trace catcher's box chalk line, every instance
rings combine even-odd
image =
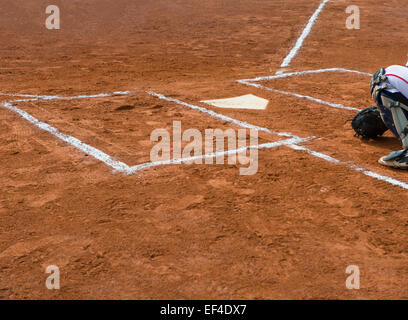
[[[302,46],[304,41],[307,37],[311,31],[313,26],[315,23],[319,15],[325,6],[329,1],[330,0],[323,0],[320,4],[316,11],[314,13],[309,20],[308,24],[307,24],[299,38],[297,40],[295,45],[283,61],[281,65],[281,69],[282,68],[288,67],[294,57],[295,57]]]

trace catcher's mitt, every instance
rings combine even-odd
[[[351,123],[352,127],[356,133],[355,136],[357,137],[361,136],[364,139],[376,138],[377,136],[381,136],[384,132],[388,130],[388,129],[381,118],[380,113],[375,106],[363,110],[358,113],[354,118]]]

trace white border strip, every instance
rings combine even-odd
[[[21,102],[37,101],[42,100],[68,100],[83,99],[96,98],[105,97],[109,97],[117,95],[119,96],[122,95],[129,95],[131,91],[116,91],[116,92],[91,95],[81,95],[69,97],[54,96],[40,95],[36,95],[16,94],[0,93],[0,96],[21,97],[32,98],[30,99],[24,99],[16,100],[10,101],[14,103]]]
[[[343,165],[348,167],[348,168],[357,172],[361,172],[365,175],[370,177],[402,188],[408,190],[408,184],[402,181],[386,176],[371,171],[346,162],[344,162],[322,153],[314,151],[303,146],[302,146],[292,144],[287,146],[295,150],[305,151],[315,157],[323,159],[331,163]]]
[[[314,13],[309,20],[308,24],[307,24],[302,33],[298,39],[295,45],[290,52],[286,57],[282,63],[280,68],[288,67],[294,57],[295,57],[302,46],[304,41],[307,37],[311,31],[311,30],[319,15],[329,0],[323,0],[320,4],[316,11]]]
[[[248,146],[233,150],[215,152],[213,153],[190,157],[173,159],[163,161],[159,161],[155,162],[145,163],[131,167],[131,173],[141,170],[149,168],[158,166],[175,164],[179,164],[187,162],[192,162],[199,159],[213,158],[224,155],[238,154],[247,150],[254,149],[268,149],[275,148],[280,146],[289,145],[305,142],[310,140],[315,137],[303,138],[305,139],[297,138],[293,138],[281,141],[274,142],[257,145]]]
[[[29,97],[33,98],[37,98],[42,97],[38,95],[24,94],[14,94],[4,93],[0,93],[0,96],[4,96],[17,97],[25,97],[29,98]]]
[[[276,93],[293,96],[299,98],[304,99],[332,107],[332,108],[349,110],[352,111],[361,111],[361,109],[345,106],[341,104],[332,103],[321,99],[295,93],[291,92],[284,91],[267,87],[264,86],[259,84],[250,82],[243,80],[236,80],[240,83],[249,86],[255,87],[259,89],[270,91]]]
[[[351,70],[343,68],[329,68],[325,69],[309,70],[304,71],[287,73],[269,76],[258,77],[251,79],[244,79],[239,81],[254,82],[256,82],[268,80],[280,79],[289,77],[305,75],[312,74],[316,74],[328,72],[340,72],[353,73],[368,76],[372,76],[372,74],[355,70]]]
[[[116,171],[130,173],[130,169],[129,166],[122,162],[114,160],[114,159],[105,153],[89,145],[84,143],[78,139],[74,137],[64,134],[54,127],[46,123],[40,121],[28,113],[14,106],[10,103],[4,103],[3,105],[5,108],[14,112],[21,116],[23,118],[42,130],[46,131],[50,133],[61,140],[74,147],[104,163],[108,166],[112,168]]]
[[[363,168],[357,168],[354,170],[359,171],[368,176],[376,179],[382,181],[384,181],[390,184],[401,187],[401,188],[408,189],[408,184],[406,183],[390,177],[381,175],[371,171],[362,169]]]
[[[191,157],[179,159],[171,159],[167,161],[162,161],[145,163],[130,167],[125,163],[115,160],[110,156],[100,150],[82,142],[78,139],[69,135],[61,133],[58,129],[48,124],[37,119],[25,111],[14,106],[10,103],[6,102],[1,105],[7,109],[16,113],[26,120],[40,129],[48,132],[68,144],[104,163],[115,170],[129,175],[141,170],[153,167],[165,165],[178,164],[194,161],[198,159],[213,158],[223,155],[227,155],[240,153],[250,149],[267,149],[274,148],[285,145],[290,145],[307,141],[313,138],[313,137],[303,139],[296,137],[286,140],[258,145],[247,146],[237,149]]]

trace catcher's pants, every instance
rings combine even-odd
[[[399,92],[390,92],[386,90],[383,90],[380,95],[380,99],[378,99],[382,101],[377,101],[377,106],[379,109],[381,117],[385,124],[390,130],[402,143],[406,144],[406,138],[408,131],[408,122],[404,120],[408,119],[408,111],[403,108],[398,108],[406,119],[401,119],[402,117],[397,117],[400,122],[400,129],[396,127],[395,120],[395,116],[393,116],[391,109],[389,105],[390,100],[396,102],[401,103],[408,107],[408,99],[403,95]],[[401,129],[407,132],[400,133]],[[385,104],[384,101],[389,102]],[[406,145],[403,147],[407,147]]]

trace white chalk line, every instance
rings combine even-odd
[[[42,130],[46,131],[68,144],[104,163],[116,171],[127,173],[129,173],[130,169],[128,165],[120,161],[117,161],[107,154],[98,149],[91,146],[72,136],[62,133],[56,128],[46,123],[39,120],[27,112],[12,105],[12,103],[27,102],[27,101],[54,100],[65,100],[84,99],[106,97],[117,95],[128,95],[130,91],[117,91],[112,93],[106,93],[91,95],[81,95],[69,97],[53,96],[35,95],[0,93],[1,96],[24,97],[29,97],[32,99],[22,99],[9,102],[3,103],[3,107],[16,113],[26,120]]]
[[[131,167],[130,169],[132,173],[141,170],[153,167],[167,165],[186,163],[204,159],[209,158],[215,158],[221,156],[236,154],[252,149],[270,149],[275,148],[280,146],[296,144],[308,141],[314,138],[314,137],[303,138],[293,138],[281,141],[266,143],[258,145],[252,145],[232,150],[224,151],[220,151],[212,153],[196,156],[180,158],[173,159],[153,162],[145,163]]]
[[[367,176],[402,188],[408,190],[408,184],[402,181],[393,178],[388,176],[382,175],[355,165],[353,164],[341,161],[330,156],[310,149],[302,146],[292,144],[287,146],[295,150],[303,151],[308,153],[315,157],[323,159],[331,163],[347,166],[348,168],[357,172],[360,172]]]
[[[93,147],[83,142],[76,138],[66,134],[62,133],[56,128],[46,123],[39,120],[31,115],[25,111],[18,108],[14,106],[10,103],[3,103],[3,106],[7,109],[12,111],[16,113],[26,120],[42,130],[46,131],[50,133],[61,140],[74,147],[102,162],[116,171],[125,172],[129,172],[129,166],[122,162],[115,160],[110,156],[100,150]]]
[[[368,76],[372,76],[372,74],[355,70],[353,70],[342,68],[328,68],[324,69],[310,70],[303,71],[286,73],[282,73],[270,76],[266,76],[258,77],[250,79],[243,79],[239,81],[254,82],[256,82],[269,80],[280,79],[289,77],[307,75],[312,74],[316,74],[328,72],[338,72],[353,73]]]
[[[27,97],[36,98],[41,97],[37,95],[25,94],[14,94],[4,93],[0,93],[0,96],[4,96],[17,97]]]
[[[40,129],[52,134],[59,139],[70,145],[102,162],[106,165],[114,169],[114,171],[121,172],[127,174],[133,174],[138,171],[149,168],[164,165],[177,164],[189,162],[201,159],[217,157],[223,155],[227,155],[239,153],[251,149],[269,149],[284,145],[304,142],[312,138],[307,138],[303,139],[290,134],[274,132],[268,129],[250,125],[240,121],[217,114],[222,120],[231,122],[245,128],[263,131],[281,136],[287,136],[292,138],[287,140],[244,147],[234,150],[232,150],[179,159],[172,159],[168,161],[150,162],[137,165],[131,167],[125,163],[114,159],[110,156],[97,148],[91,146],[72,136],[62,133],[56,128],[46,123],[39,120],[27,112],[14,106],[12,103],[37,101],[42,100],[67,100],[93,98],[130,94],[128,91],[121,92],[117,92],[104,94],[75,96],[71,97],[49,96],[19,95],[15,95],[21,97],[31,97],[31,99],[21,99],[10,102],[2,103],[3,107],[18,114],[20,116]],[[178,100],[171,101],[189,106],[204,112],[200,107],[190,105]]]
[[[283,61],[281,65],[281,68],[288,67],[294,57],[295,57],[302,46],[304,41],[307,37],[311,31],[313,26],[315,23],[319,15],[329,0],[323,0],[320,4],[316,11],[314,13],[309,20],[308,24],[307,24],[299,38],[297,40],[295,45]]]
[[[314,137],[311,137],[302,139],[297,137],[285,140],[257,145],[252,145],[240,148],[234,150],[222,151],[196,156],[177,159],[171,159],[166,161],[150,162],[137,165],[131,167],[123,162],[115,160],[107,154],[87,144],[72,136],[62,133],[56,128],[46,123],[39,120],[27,112],[16,107],[7,102],[2,105],[7,109],[16,113],[26,120],[40,129],[48,132],[68,144],[91,156],[117,171],[127,174],[133,174],[138,171],[152,167],[190,162],[200,159],[213,158],[225,155],[237,154],[252,149],[270,149],[285,145],[306,142]]]
[[[285,95],[293,96],[298,98],[305,99],[321,104],[326,105],[333,108],[354,111],[361,111],[361,109],[345,106],[341,104],[333,103],[318,98],[310,97],[312,96],[303,95],[291,92],[284,91],[267,87],[259,84],[257,83],[250,82],[243,80],[238,80],[239,83],[249,86],[268,91]]]
[[[401,188],[408,189],[408,184],[406,183],[390,177],[378,174],[374,172],[367,170],[365,170],[361,168],[362,173],[368,176],[376,179],[381,181],[385,181],[389,183],[390,184],[401,187]],[[357,170],[355,171],[359,171],[361,170]]]
[[[38,95],[18,94],[0,93],[1,96],[20,97],[33,98],[31,99],[22,99],[10,101],[8,102],[12,103],[25,102],[29,101],[52,100],[66,100],[85,99],[96,98],[105,97],[109,97],[117,95],[129,95],[131,91],[115,91],[117,92],[108,93],[104,93],[92,95],[81,95],[66,97],[58,96]]]

